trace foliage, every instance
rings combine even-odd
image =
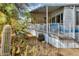
[[[9,4],[6,3],[4,4],[0,4],[0,19],[1,17],[0,22],[1,20],[0,25],[1,28],[0,31],[1,33],[2,27],[6,24],[10,24],[11,25],[13,29],[13,34],[15,31],[16,34],[20,33],[24,33],[26,30],[28,22],[28,20],[30,17],[30,12],[29,14],[28,10],[24,11],[24,13],[25,19],[21,20],[23,19],[19,20],[18,12],[19,12],[17,9],[16,5],[15,4],[7,3]]]
[[[4,13],[0,12],[0,34],[1,32],[3,27],[7,20],[6,19],[6,15]]]
[[[14,56],[18,55],[21,56],[21,55],[25,56],[29,55],[27,56],[32,55],[36,55],[38,50],[37,50],[36,46],[32,46],[31,44],[33,44],[29,42],[30,40],[29,39],[25,39],[20,37],[21,38],[16,39],[18,38],[14,39],[13,38],[12,45],[11,55],[16,55]]]
[[[27,55],[25,54],[30,55],[28,54],[32,52],[33,54],[34,52],[35,51],[31,51],[29,50],[29,52],[26,52],[28,49],[29,48],[24,48],[27,47],[28,47],[26,42],[27,42],[26,38],[27,40],[27,36],[26,36],[28,32],[27,33],[27,28],[30,17],[31,17],[29,12],[27,11],[29,10],[24,11],[24,13],[25,19],[19,19],[18,12],[20,11],[18,11],[16,6],[14,5],[16,4],[12,4],[8,3],[9,4],[0,4],[0,36],[2,31],[2,30],[4,26],[4,25],[8,24],[11,25],[12,30],[12,34],[16,34],[14,35],[13,35],[12,40],[11,44],[12,42],[12,47],[11,54],[14,55]],[[35,48],[34,46],[32,50],[36,49]],[[26,53],[24,53],[25,51]]]
[[[4,13],[0,12],[0,24],[5,24],[6,22],[6,15]]]
[[[17,16],[17,12],[15,4],[13,4],[7,3],[9,4],[6,3],[4,4],[0,4],[0,11],[4,13],[7,17],[8,18],[12,17]]]
[[[11,23],[10,18],[17,18],[18,15],[16,14],[18,14],[16,8],[14,4],[5,4],[1,3],[3,4],[0,3],[0,34],[1,34],[3,27],[5,24],[10,24]]]

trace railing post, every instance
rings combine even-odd
[[[72,37],[70,36],[71,34],[71,23],[69,26],[69,37]]]
[[[58,26],[58,37],[59,35],[59,31],[60,33],[59,27],[59,23]]]
[[[65,34],[65,25],[64,27],[64,36]]]
[[[49,33],[50,31],[50,22],[49,24]]]

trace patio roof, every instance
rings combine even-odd
[[[27,9],[31,12],[36,11],[36,10],[46,6],[49,6],[49,10],[50,9],[52,5],[53,9],[56,8],[69,5],[73,5],[72,4],[68,4],[60,3],[23,3],[25,4],[20,3],[15,5],[17,6],[17,7],[23,10],[26,10]],[[79,5],[79,4],[77,4],[75,5]]]
[[[37,12],[42,13],[43,12],[44,14],[46,9],[45,6],[49,6],[48,7],[49,12],[53,11],[58,8],[68,5],[70,4],[60,4],[56,3],[58,4],[54,3],[52,4],[46,3],[29,3],[28,6],[28,10],[31,12],[35,12],[33,13]]]
[[[45,12],[45,6],[48,6],[49,8],[49,12],[51,12],[51,11],[56,9],[60,7],[72,5],[78,5],[79,7],[79,4],[70,4],[58,3],[60,4],[56,3],[27,3],[28,6],[28,10],[31,12]]]

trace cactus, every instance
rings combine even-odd
[[[5,25],[3,29],[2,35],[1,46],[1,50],[2,54],[1,52],[2,56],[9,56],[10,55],[11,45],[11,26],[9,25]]]

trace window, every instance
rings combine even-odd
[[[63,13],[61,13],[61,23],[63,23]]]
[[[61,14],[56,15],[56,20],[54,16],[52,19],[52,23],[63,23],[63,13],[59,13]]]
[[[55,17],[52,18],[52,23],[55,23]]]
[[[59,23],[60,23],[60,15],[57,15],[56,18],[56,22]]]
[[[56,22],[59,23],[63,23],[63,13],[62,13],[56,16]]]
[[[79,25],[79,12],[76,12],[76,25]]]

